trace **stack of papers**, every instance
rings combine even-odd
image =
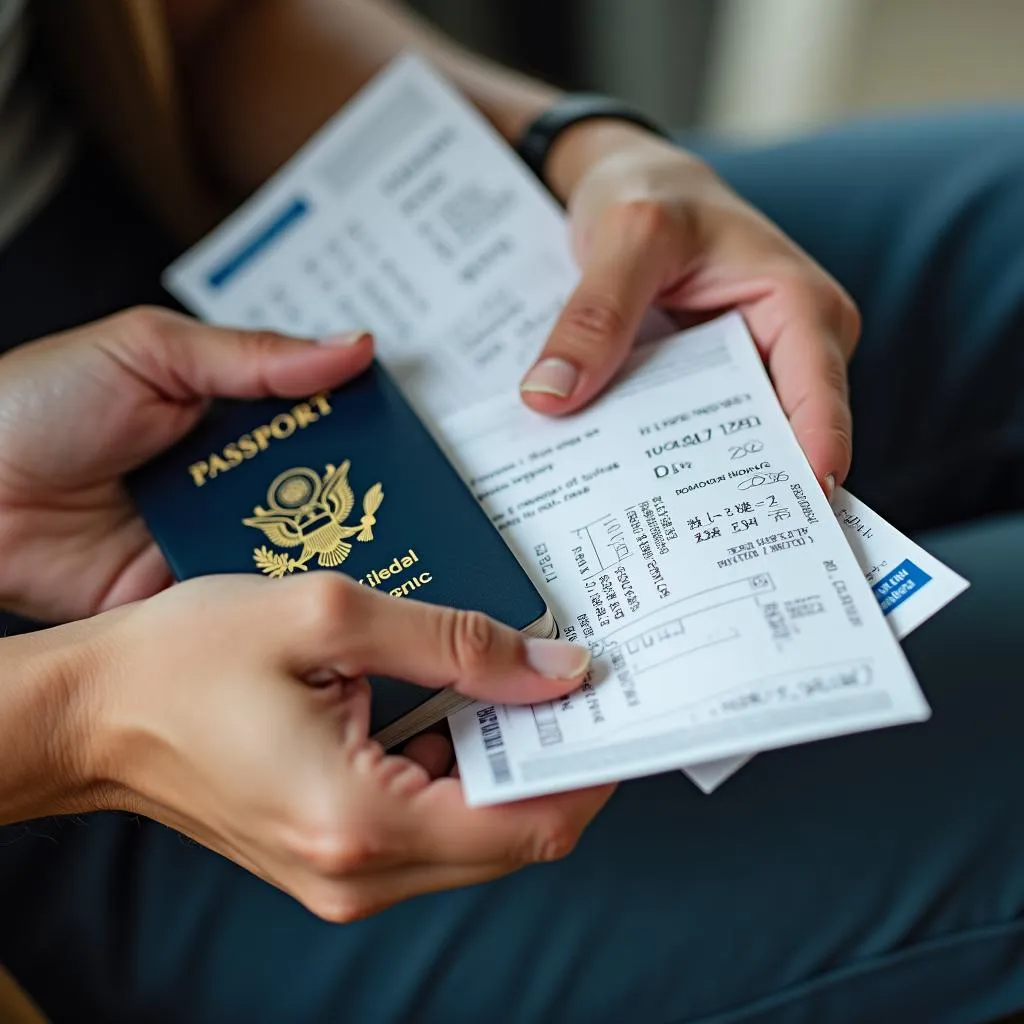
[[[436,437],[546,598],[566,637],[590,645],[594,658],[590,677],[564,700],[528,707],[470,705],[450,720],[467,801],[493,803],[677,769],[709,793],[758,751],[926,719],[930,711],[897,641],[962,591],[968,584],[840,488],[830,507],[799,448],[741,317],[735,313],[681,334],[653,313],[629,363],[608,392],[580,414],[556,421],[533,414],[519,401],[518,386],[578,279],[562,211],[479,114],[421,60],[405,56],[379,76],[228,221],[168,270],[167,286],[188,306],[211,322],[319,337],[353,327],[375,332],[379,357]]]

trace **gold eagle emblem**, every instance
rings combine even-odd
[[[316,556],[319,566],[333,568],[344,562],[353,547],[347,540],[355,535],[356,541],[367,542],[373,540],[372,528],[376,522],[375,514],[383,500],[382,485],[376,482],[363,496],[363,516],[358,526],[344,526],[355,504],[355,496],[347,478],[350,462],[346,460],[338,467],[328,464],[322,477],[312,469],[300,467],[280,473],[269,486],[266,498],[268,508],[256,506],[251,517],[242,520],[243,524],[261,530],[273,546],[286,549],[303,546],[298,558],[262,546],[253,550],[254,562],[263,573],[273,578],[279,578],[296,570],[306,571],[308,563]]]

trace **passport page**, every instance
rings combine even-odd
[[[879,516],[868,506],[840,487],[836,490],[832,503],[833,511],[894,635],[900,641],[970,586],[966,580]],[[705,793],[710,793],[754,756],[750,755],[687,767],[684,771]]]
[[[488,804],[649,774],[760,750],[928,718],[929,709],[845,535],[793,435],[741,316],[732,315],[639,348],[611,392],[574,418],[551,422],[515,402],[479,404],[443,422],[458,467],[492,520],[545,593],[565,636],[589,645],[595,658],[590,676],[569,698],[532,707],[473,704],[449,718],[468,802]]]

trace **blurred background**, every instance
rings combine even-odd
[[[603,91],[627,99],[666,125],[681,129],[694,128],[747,139],[767,139],[851,116],[927,106],[999,101],[1024,102],[1024,0],[430,0],[410,0],[411,4],[460,39],[512,65],[537,74],[565,88]]]

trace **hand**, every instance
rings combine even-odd
[[[367,367],[373,355],[368,335],[340,336],[320,345],[267,332],[244,332],[214,328],[165,310],[137,309],[19,348],[0,358],[0,606],[49,622],[76,618],[154,594],[172,583],[171,572],[123,488],[120,478],[178,440],[197,423],[211,397],[255,398],[271,395],[301,397],[336,386]]]
[[[76,700],[53,703],[77,708],[75,726],[42,730],[46,741],[59,736],[61,751],[81,751],[66,770],[64,808],[79,811],[101,806],[142,814],[168,824],[295,896],[313,912],[332,921],[351,921],[414,895],[489,880],[528,863],[563,857],[613,790],[609,786],[494,807],[467,809],[458,779],[446,776],[452,757],[448,741],[439,734],[422,734],[407,746],[405,756],[386,755],[369,737],[370,691],[365,674],[378,674],[456,690],[485,701],[526,702],[552,700],[578,686],[590,660],[587,649],[561,641],[529,639],[483,616],[395,598],[361,587],[340,574],[322,572],[275,582],[245,575],[189,580],[150,599],[87,620],[11,641],[76,638],[57,675],[72,682]],[[19,795],[40,790],[24,780],[16,786]]]
[[[601,391],[627,356],[644,313],[651,305],[664,308],[685,324],[731,308],[739,309],[759,346],[780,399],[805,454],[827,494],[846,478],[851,458],[851,424],[845,367],[858,339],[860,323],[856,306],[836,281],[762,215],[732,192],[706,165],[684,151],[631,126],[595,121],[574,126],[555,144],[547,167],[555,192],[568,195],[574,247],[583,276],[521,388],[526,402],[539,413],[560,414],[578,409]]]

